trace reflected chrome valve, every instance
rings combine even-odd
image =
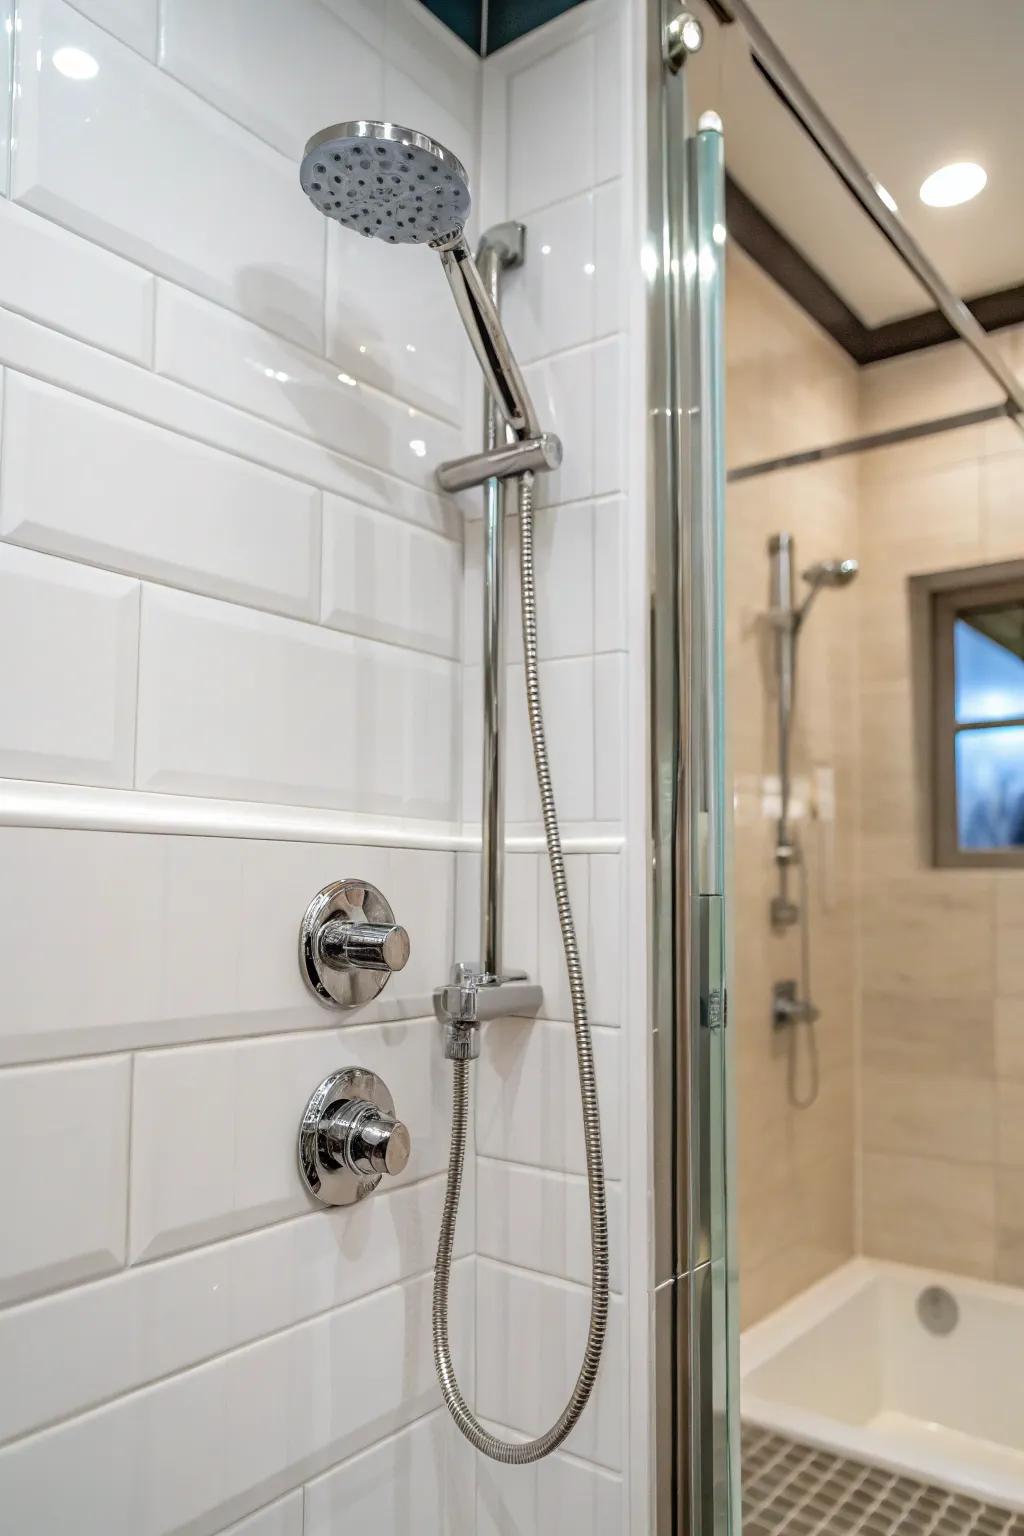
[[[307,908],[300,927],[299,946],[300,969],[308,986],[322,1002],[349,1010],[372,1001],[384,987],[393,972],[403,970],[411,954],[408,932],[395,921],[392,909],[379,890],[364,880],[351,879],[334,882],[320,891]]]
[[[384,1175],[398,1175],[406,1168],[411,1150],[411,1136],[405,1124],[395,1117],[393,1096],[380,1078],[364,1068],[350,1068],[332,1074],[318,1086],[308,1103],[300,1126],[298,1151],[300,1174],[309,1193],[322,1204],[335,1206],[353,1204],[374,1192]]]

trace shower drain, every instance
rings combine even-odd
[[[947,1288],[937,1285],[931,1285],[920,1292],[916,1304],[916,1311],[918,1319],[924,1328],[934,1335],[942,1337],[953,1332],[959,1321],[959,1306],[953,1294]]]
[[[749,1423],[742,1426],[743,1536],[1024,1536],[1024,1515],[973,1498],[791,1440]]]

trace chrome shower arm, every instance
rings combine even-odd
[[[462,232],[442,245],[436,245],[458,310],[495,402],[508,425],[519,439],[540,438],[541,430],[536,412],[497,311],[479,271],[471,249]]]

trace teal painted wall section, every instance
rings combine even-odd
[[[428,8],[478,53],[482,51],[482,7],[481,0],[424,0]]]
[[[582,0],[490,0],[488,16],[488,35],[486,43],[486,52],[491,53],[533,29],[574,7]]]
[[[489,0],[486,51],[490,53],[570,9],[582,0]],[[477,52],[483,52],[482,23],[483,0],[424,0],[428,8]]]

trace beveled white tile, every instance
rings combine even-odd
[[[480,1157],[477,1167],[477,1251],[480,1255],[589,1286],[591,1270],[589,1203],[585,1178]],[[611,1290],[623,1291],[623,1189],[616,1181],[607,1185]]]
[[[542,660],[589,655],[594,647],[594,509],[587,504],[566,506],[539,512],[535,532],[535,581],[537,605],[538,650]],[[508,650],[510,657],[521,653],[521,615],[519,611],[518,538],[510,564],[509,618],[513,631]]]
[[[125,1219],[128,1171],[129,1060],[124,1056],[84,1062],[10,1069],[0,1072],[0,1163],[8,1172],[0,1187],[0,1217],[4,1233],[0,1266],[0,1303],[7,1303],[118,1269],[125,1258]],[[55,1127],[71,1155],[60,1159],[59,1173],[53,1167]],[[53,1360],[54,1368],[67,1369],[68,1362]]]
[[[19,45],[11,196],[152,270],[181,281],[275,329],[318,349],[322,343],[324,219],[298,191],[294,164],[215,111],[178,82],[58,0],[40,0],[23,13]],[[75,47],[95,61],[97,71],[88,79],[71,79],[52,63],[56,50]]]
[[[539,949],[539,977],[544,993],[541,1011],[545,1017],[568,1021],[573,1017],[565,958],[551,876],[546,859],[542,859],[539,870],[538,905]],[[588,960],[586,941],[589,923],[589,860],[586,854],[570,854],[565,856],[566,877],[575,926],[585,967]],[[588,981],[588,1004],[590,990]]]
[[[477,957],[480,946],[480,896],[481,862],[479,852],[458,851],[455,855],[455,914],[453,955]]]
[[[138,1536],[168,1536],[186,1529],[194,1536],[211,1536],[326,1469],[422,1416],[437,1404],[430,1340],[431,1284],[426,1277],[395,1286],[166,1380],[0,1451],[0,1505],[16,1529],[104,1536],[122,1532]],[[472,1331],[472,1260],[455,1265],[453,1288],[454,1347],[462,1358]]]
[[[138,582],[9,545],[0,547],[0,651],[18,664],[6,666],[0,679],[0,775],[96,785],[131,786],[139,609]]]
[[[454,894],[453,854],[434,851],[241,838],[9,827],[0,829],[0,858],[9,878],[0,884],[0,971],[5,977],[5,1007],[0,1017],[0,1062],[14,1062],[154,1045],[320,1029],[331,1021],[301,980],[295,953],[297,921],[314,894],[333,879],[366,878],[385,892],[414,936],[410,961],[358,1021],[421,1016],[430,1010],[430,993],[451,962]],[[36,914],[46,909],[55,889],[76,917],[62,932],[62,962],[76,979],[76,1008],[54,1010],[48,990],[37,985],[48,968],[53,936]]]
[[[503,316],[516,357],[523,363],[590,342],[597,336],[598,259],[595,218],[595,194],[589,191],[530,216],[526,259],[521,267],[508,272],[503,291]],[[608,274],[602,274],[602,282],[608,282]]]
[[[598,1024],[616,1026],[622,1024],[623,973],[628,961],[627,916],[625,908],[624,856],[616,854],[591,854],[589,858],[589,884],[587,917],[582,932],[584,968],[591,1019]]]
[[[482,657],[483,537],[482,520],[474,519],[464,522],[462,614],[462,653],[465,666],[480,666]],[[512,574],[506,568],[506,585]]]
[[[339,629],[452,658],[459,656],[462,562],[460,545],[348,500],[328,495],[324,502],[323,623]]]
[[[584,35],[514,73],[509,83],[508,151],[509,155],[508,203],[511,215],[518,217],[590,188],[595,182],[595,127],[598,108],[595,99],[595,44],[592,35]]]
[[[434,1413],[370,1450],[336,1468],[305,1487],[305,1536],[335,1536],[341,1528],[372,1531],[375,1536],[450,1536],[451,1527],[447,1519],[446,1478],[447,1449],[444,1417]]]
[[[18,1380],[20,1391],[0,1395],[0,1441],[21,1436],[393,1284],[423,1273],[432,1264],[443,1195],[441,1176],[408,1186],[384,1191],[354,1207],[314,1213],[204,1247],[0,1311],[0,1360],[7,1380]],[[471,1215],[472,1181],[465,1192],[467,1220],[458,1221],[455,1251],[459,1257],[472,1250],[474,1227]]]
[[[559,436],[563,446],[563,460],[559,469],[539,478],[538,491],[543,508],[581,500],[599,493],[594,478],[595,444],[594,380],[595,348],[590,347],[559,355],[524,367],[524,374],[538,413],[546,428]]]
[[[597,188],[593,195],[594,221],[594,298],[593,336],[598,337],[624,330],[626,325],[627,270],[628,247],[624,248],[623,183],[615,179]]]
[[[593,172],[595,181],[601,183],[621,174],[629,162],[626,82],[630,77],[629,70],[623,67],[623,60],[629,56],[628,13],[620,6],[606,7],[606,20],[592,33],[593,47],[594,87]]]
[[[444,127],[454,140],[450,144],[475,180],[482,68],[481,58],[419,0],[386,0],[379,7],[387,12],[385,33],[388,70],[385,86],[386,92],[393,90],[393,76],[400,71],[405,81],[416,84],[428,100],[413,104],[417,112],[441,110],[459,123],[462,138],[438,118],[423,116],[423,123],[413,122],[410,126],[419,127],[436,136],[436,130]],[[387,96],[389,110],[411,104],[394,94]]]
[[[10,148],[10,133],[13,83],[12,70],[15,0],[0,0],[0,193],[6,196],[8,191]]]
[[[565,454],[560,468],[538,481],[542,508],[612,493],[622,488],[622,458],[623,414],[621,400],[621,343],[613,338],[529,365],[523,370],[544,425],[561,437]]]
[[[323,5],[378,50],[382,47],[385,35],[385,20],[384,7],[376,0],[320,0]]]
[[[154,279],[146,271],[12,202],[0,201],[0,289],[4,306],[135,362],[149,364],[152,357]],[[5,45],[0,42],[0,59]]]
[[[565,1456],[552,1456],[538,1465],[537,1536],[559,1536],[568,1529],[586,1533],[590,1536],[619,1536],[628,1529],[623,1479],[598,1468]]]
[[[627,602],[626,506],[621,497],[597,503],[593,508],[594,528],[594,651],[599,652],[626,649],[625,619]]]
[[[453,152],[467,170],[472,188],[478,149],[475,88],[460,97],[457,88],[453,94],[446,94],[446,81],[431,81],[423,69],[422,60],[417,59],[405,70],[392,60],[388,63],[385,79],[385,103],[388,120],[399,122],[425,133]]]
[[[310,136],[342,117],[347,120],[383,118],[383,61],[357,31],[343,24],[344,11],[333,14],[314,0],[290,0],[285,12],[278,0],[220,0],[213,6],[202,0],[163,0],[160,63],[171,74],[298,163]]]
[[[317,441],[253,413],[251,403],[240,408],[212,397],[197,380],[193,387],[144,369],[0,307],[0,352],[10,367],[94,400],[309,483],[375,507],[457,539],[461,537],[462,514],[453,500],[439,496],[432,480],[433,467],[429,459],[408,452],[418,465],[419,484],[347,457]],[[243,325],[248,335],[274,342],[269,332]],[[211,317],[228,314],[214,305],[207,305]],[[355,432],[350,416],[342,418],[348,434]],[[387,399],[374,393],[373,410]],[[409,412],[391,402],[393,410]]]
[[[156,57],[158,0],[74,0],[75,8],[150,60]]]
[[[475,1536],[533,1536],[537,1528],[537,1495],[538,1467],[537,1463],[520,1466],[505,1465],[480,1456],[478,1462]],[[510,1440],[525,1438],[506,1426],[489,1423],[485,1426],[493,1433]]]
[[[566,822],[591,820],[594,814],[594,734],[593,657],[578,657],[541,662],[540,681],[551,774],[560,818]],[[508,667],[508,708],[507,813],[509,823],[539,823],[539,805],[525,697],[524,670],[520,664]]]
[[[625,725],[626,717],[626,659],[622,652],[595,657],[594,664],[595,714],[594,719],[595,758],[594,779],[594,815],[598,821],[620,821],[624,813],[623,764],[626,735]]]
[[[547,877],[547,859],[534,853],[506,852],[504,867],[503,953],[505,966],[526,972],[532,978],[539,978],[540,971],[538,919],[538,881]]]
[[[590,1306],[589,1288],[540,1276],[480,1258],[477,1262],[477,1411],[485,1417],[530,1434],[540,1433],[560,1411],[577,1376],[587,1332]],[[624,1311],[620,1298],[611,1298],[605,1348],[595,1390],[566,1448],[615,1471],[622,1466],[625,1404],[625,1380],[622,1356]]]
[[[136,1056],[134,1084],[130,1250],[132,1262],[233,1235],[313,1208],[300,1179],[295,1156],[296,1129],[306,1102],[322,1078],[347,1063],[377,1070],[393,1092],[400,1117],[409,1125],[413,1147],[407,1170],[390,1187],[437,1173],[445,1166],[447,1151],[447,1079],[435,1020],[360,1026],[236,1043],[200,1045]],[[184,1106],[188,1106],[189,1136],[174,1137]],[[179,1148],[174,1160],[165,1155],[171,1137]]]
[[[420,246],[387,245],[333,225],[328,230],[327,296],[327,350],[331,359],[348,375],[456,424],[461,423],[466,407],[466,383],[471,354],[439,260]],[[420,435],[409,426],[409,437]]]
[[[140,657],[137,785],[141,788],[446,819],[454,812],[454,724],[456,677],[452,662],[165,589],[145,589]]]
[[[541,1018],[530,1021],[506,1019],[484,1026],[477,1075],[477,1150],[482,1156],[520,1162],[557,1171],[582,1174],[586,1171],[574,1036],[571,1025]],[[619,1133],[621,1098],[619,1031],[596,1027],[592,1034],[598,1082],[606,1172],[611,1179],[620,1177]]]
[[[252,464],[9,370],[5,381],[1,532],[14,542],[297,616],[316,617],[319,611],[320,508],[317,490]]]
[[[157,371],[352,457],[413,482],[436,495],[435,464],[460,452],[461,443],[453,428],[357,381],[356,377],[319,357],[179,288],[163,283],[158,286],[156,361]]]
[[[461,816],[466,825],[479,825],[481,815],[482,753],[482,669],[480,665],[464,666],[462,677],[461,762]],[[506,757],[506,775],[509,771],[509,759]]]
[[[299,1489],[238,1523],[234,1523],[223,1531],[222,1536],[303,1536],[303,1492]]]
[[[592,376],[594,423],[593,495],[604,495],[621,489],[625,486],[623,445],[625,434],[624,369],[622,341],[613,338],[594,346]]]

